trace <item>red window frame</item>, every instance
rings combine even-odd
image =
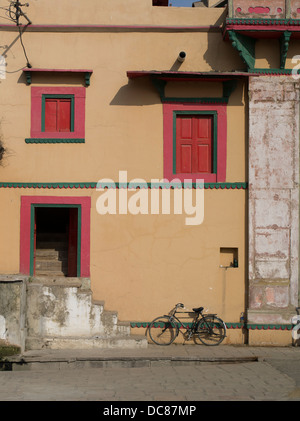
[[[50,137],[54,139],[64,138],[65,139],[85,139],[85,108],[86,88],[82,87],[31,87],[31,138],[36,139],[47,139]],[[74,113],[73,117],[74,123],[73,131],[65,131],[49,132],[43,131],[43,95],[46,96],[48,95],[53,97],[68,96],[74,96]]]
[[[198,179],[202,179],[205,183],[222,182],[226,182],[227,142],[227,104],[199,104],[183,102],[177,103],[163,103],[164,135],[164,178],[169,180],[176,179],[183,181],[190,178],[194,183]],[[214,164],[212,168],[212,172],[204,172],[178,173],[176,170],[176,142],[174,142],[174,134],[176,131],[176,114],[183,112],[187,115],[189,113],[202,115],[216,113],[216,121],[214,125],[215,135],[214,149],[212,152],[214,156]]]

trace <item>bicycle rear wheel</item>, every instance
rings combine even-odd
[[[155,344],[164,346],[169,345],[175,340],[179,333],[179,329],[176,323],[171,321],[169,317],[165,316],[162,316],[155,319],[150,323],[149,329],[149,335],[151,339]]]
[[[219,318],[213,315],[208,315],[210,316],[206,316],[199,321],[197,328],[197,333],[198,337],[203,344],[210,346],[214,346],[218,345],[223,341],[226,336],[226,326],[224,322]]]

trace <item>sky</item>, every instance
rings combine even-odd
[[[193,2],[198,1],[196,0],[169,0],[169,4],[172,4],[173,7],[183,7],[181,6],[191,7]]]

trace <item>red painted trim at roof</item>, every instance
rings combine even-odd
[[[173,25],[114,25],[94,24],[87,25],[83,24],[73,25],[60,24],[54,25],[41,25],[33,24],[27,27],[26,26],[26,31],[36,32],[45,31],[84,31],[113,30],[128,30],[135,31],[133,30],[142,31],[162,30],[179,31],[222,31],[221,26],[217,25],[195,26]],[[1,24],[0,29],[9,30],[14,30],[18,31],[18,27],[16,25],[6,24]]]
[[[300,34],[300,26],[282,25],[246,25],[230,24],[226,26],[224,33],[224,38],[228,39],[228,31],[235,31],[243,34],[250,37],[255,38],[277,38],[281,37],[282,33],[286,31],[290,31],[293,38],[299,38]]]

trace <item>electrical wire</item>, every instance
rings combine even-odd
[[[11,21],[11,19],[7,17],[1,16],[0,15],[0,19],[4,19],[10,21]]]
[[[31,22],[26,15],[22,12],[21,8],[22,4],[21,5],[19,1],[10,1],[9,8],[1,7],[0,8],[6,10],[6,15],[9,17],[3,19],[8,19],[15,23],[17,25],[19,33],[20,42],[27,62],[27,67],[30,68],[32,67],[29,61],[23,41],[22,37],[23,33],[27,27],[27,26],[31,24]],[[21,26],[22,26],[19,22],[19,18],[22,16],[26,19],[28,23],[25,25],[23,31]],[[28,2],[26,5],[28,6]]]
[[[10,18],[10,13],[9,8],[1,6],[0,7],[1,10],[5,10],[6,14],[5,12],[6,17],[2,16],[0,16],[0,18],[11,21],[15,22],[15,20],[12,20],[11,16]]]
[[[20,39],[21,45],[23,49],[24,54],[27,61],[27,67],[30,68],[32,67],[29,61],[26,51],[25,47],[23,43],[22,34],[22,30],[19,24],[18,26]]]
[[[12,7],[15,7],[17,10],[16,4],[15,2],[11,1],[9,6],[8,13],[11,20],[17,24],[18,24],[18,21],[17,12],[16,10],[14,11],[13,12]]]

